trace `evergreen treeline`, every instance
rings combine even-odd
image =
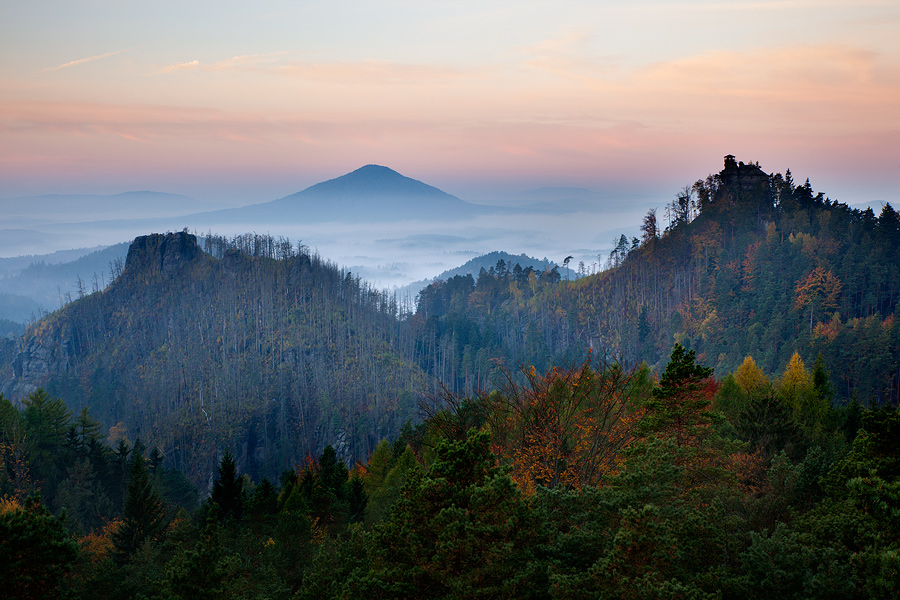
[[[626,363],[659,365],[674,340],[693,350],[721,376],[735,369],[748,354],[773,373],[797,351],[810,363],[819,355],[834,374],[836,399],[876,404],[900,402],[900,323],[895,318],[900,297],[900,215],[887,203],[877,217],[871,209],[856,210],[814,192],[808,181],[796,186],[790,173],[767,175],[757,165],[738,163],[729,155],[721,172],[684,188],[666,208],[666,227],[653,209],[643,220],[640,239],[621,237],[610,255],[606,272],[545,286],[543,278],[526,276],[505,264],[474,279],[457,278],[434,284],[420,294],[417,316],[424,321],[417,332],[429,359],[422,365],[455,390],[485,388],[497,360],[546,368],[569,360],[590,348],[607,356],[617,356]]]
[[[39,490],[42,503],[57,513],[66,510],[66,526],[74,532],[89,533],[105,526],[122,512],[130,465],[137,459],[147,462],[148,475],[168,503],[174,506],[193,510],[197,504],[197,491],[182,473],[165,468],[161,452],[155,447],[148,453],[145,445],[138,439],[133,445],[124,437],[125,431],[113,429],[114,438],[104,434],[102,426],[84,408],[76,418],[59,398],[53,398],[41,389],[29,395],[18,410],[7,398],[0,396],[0,497],[22,499]]]
[[[819,361],[810,371],[795,354],[779,377],[767,377],[750,358],[719,382],[692,352],[676,344],[661,375],[588,361],[576,369],[508,374],[496,391],[467,396],[446,392],[420,427],[406,426],[395,442],[381,441],[365,463],[348,467],[329,445],[320,455],[284,472],[276,483],[243,475],[229,451],[221,457],[211,495],[191,513],[173,506],[153,459],[134,447],[125,461],[123,500],[115,518],[80,531],[66,511],[54,517],[36,496],[4,479],[0,507],[0,559],[5,593],[18,597],[163,598],[771,598],[894,598],[898,596],[900,536],[900,413],[894,408],[831,407],[831,379]],[[37,420],[27,412],[34,405],[62,406],[39,392],[22,412],[3,401],[4,449],[16,447],[33,474],[46,472],[40,444],[17,446],[8,433],[21,426],[32,432],[54,422],[53,409]],[[7,460],[5,474],[20,472]]]

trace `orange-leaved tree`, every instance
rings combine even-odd
[[[523,381],[512,371],[505,371],[503,384],[495,391],[462,400],[445,394],[442,412],[433,412],[431,421],[443,434],[453,437],[469,426],[483,427],[490,432],[492,452],[509,461],[513,479],[526,494],[534,493],[536,486],[574,488],[597,484],[604,475],[614,473],[621,463],[620,451],[635,439],[635,428],[644,412],[638,399],[651,388],[647,368],[627,370],[615,363],[594,369],[589,358],[577,369],[554,368],[542,375],[533,368],[521,370]]]

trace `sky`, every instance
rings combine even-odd
[[[614,197],[659,195],[665,203],[684,185],[721,169],[725,153],[774,173],[790,168],[796,180],[810,179],[813,188],[847,204],[900,201],[900,4],[896,0],[820,1],[468,1],[292,0],[287,2],[0,0],[0,198],[53,193],[111,194],[132,190],[158,190],[231,206],[272,200],[371,163],[382,164],[468,200],[488,202],[508,192],[546,186],[580,186]]]

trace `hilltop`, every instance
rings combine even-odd
[[[265,203],[207,213],[214,223],[264,223],[288,220],[300,223],[337,221],[350,223],[378,221],[464,219],[480,214],[495,212],[500,209],[468,203],[435,187],[405,176],[387,167],[376,165],[367,165],[345,175],[316,184],[296,193]]]
[[[896,320],[900,292],[900,218],[888,203],[877,217],[871,209],[857,210],[814,192],[809,181],[797,186],[790,172],[767,174],[757,164],[740,162],[728,155],[723,170],[683,189],[667,207],[668,225],[661,227],[662,216],[649,211],[640,227],[640,238],[624,238],[610,255],[607,270],[563,285],[529,286],[508,273],[478,280],[477,285],[423,290],[418,313],[435,320],[426,346],[435,349],[432,364],[455,365],[442,376],[455,386],[486,385],[485,366],[493,359],[545,368],[577,361],[593,348],[594,356],[615,357],[631,365],[644,361],[659,368],[675,341],[693,350],[722,376],[736,369],[750,355],[766,373],[775,374],[784,369],[795,350],[811,365],[818,357],[835,378],[835,400],[880,404],[900,401],[900,321]],[[435,305],[430,298],[444,298]]]
[[[397,294],[401,297],[413,297],[430,284],[439,281],[446,281],[456,276],[464,276],[469,275],[476,279],[482,270],[489,272],[499,267],[513,269],[518,265],[522,269],[530,268],[538,273],[548,270],[558,269],[558,265],[546,258],[538,259],[524,254],[514,255],[501,251],[494,251],[476,257],[457,267],[445,270],[436,276],[429,279],[417,281],[397,289]],[[576,272],[564,268],[563,272],[569,271],[570,275],[574,277]]]
[[[424,382],[424,373],[408,359],[395,302],[301,246],[264,236],[206,237],[202,249],[193,235],[181,232],[138,237],[130,246],[123,272],[107,289],[83,297],[30,327],[11,358],[14,378],[5,382],[3,392],[17,400],[41,386],[77,411],[85,406],[108,427],[119,424],[130,436],[163,449],[170,464],[187,473],[199,484],[210,474],[220,447],[239,448],[242,469],[276,478],[280,470],[331,443],[347,461],[365,458],[382,437],[396,435],[401,424],[414,415],[415,400]]]

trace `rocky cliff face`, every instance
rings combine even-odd
[[[20,400],[40,387],[50,376],[69,374],[74,365],[73,347],[72,340],[65,334],[58,330],[49,337],[32,336],[23,338],[20,343],[20,349],[10,365],[6,367],[0,390],[12,399]]]
[[[180,266],[187,262],[191,262],[202,255],[202,251],[198,245],[196,236],[185,232],[155,234],[137,237],[130,246],[126,259],[125,274],[132,275],[138,272],[155,275],[159,274],[170,276],[177,272]]]
[[[725,157],[724,169],[719,175],[722,184],[719,190],[719,197],[716,201],[729,200],[733,203],[750,201],[768,202],[770,186],[769,176],[757,164],[746,164],[742,162],[736,162],[733,154]]]

